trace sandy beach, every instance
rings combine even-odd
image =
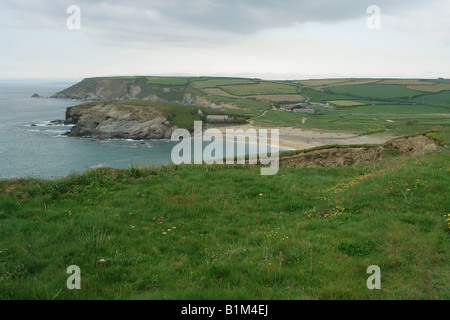
[[[280,128],[271,128],[272,129],[279,129],[279,143],[280,147],[291,148],[291,149],[300,150],[326,145],[331,145],[338,144],[342,145],[361,144],[381,144],[393,138],[374,136],[359,136],[352,134],[340,133],[324,132],[308,130],[304,130],[300,128],[288,127],[282,127]],[[240,126],[214,126],[214,128],[221,130],[224,135],[227,129],[231,129],[236,130],[240,128],[245,131],[249,129],[254,129],[258,131],[260,129],[266,129],[253,125],[244,125]],[[268,134],[270,137],[270,127]]]

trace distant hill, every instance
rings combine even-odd
[[[332,130],[355,133],[377,133],[388,132],[402,134],[418,133],[412,128],[420,125],[420,130],[428,130],[434,126],[446,124],[450,107],[450,79],[369,79],[347,78],[279,81],[250,78],[206,77],[177,77],[129,76],[127,77],[110,77],[88,78],[54,95],[53,98],[100,101],[128,101],[126,100],[166,103],[174,103],[209,110],[212,114],[221,112],[228,115],[235,115],[239,118],[256,119],[251,123],[268,127],[277,126],[299,126],[303,117],[300,113],[286,112],[284,107],[301,103],[315,109],[315,115],[309,115],[306,123],[301,128],[317,130]],[[398,123],[408,124],[407,131],[404,126]]]
[[[245,78],[189,77],[162,77],[131,76],[127,77],[110,77],[88,78],[66,89],[55,94],[52,98],[61,98],[91,100],[144,100],[166,102],[175,102],[194,105],[201,105],[214,108],[226,104],[238,106],[241,100],[251,100],[265,104],[298,103],[308,98],[318,101],[353,100],[358,99],[388,101],[409,99],[423,97],[432,94],[450,91],[450,80],[442,79],[425,80],[419,79],[324,79],[289,81],[273,81]]]

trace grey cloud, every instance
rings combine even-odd
[[[368,6],[377,2],[383,13],[394,14],[425,2],[417,0],[399,0],[395,1],[383,0],[374,1],[370,0],[285,0],[281,1],[265,0],[145,0],[115,1],[75,1],[71,0],[55,1],[46,1],[24,0],[20,1],[2,0],[0,9],[8,11],[14,15],[17,23],[23,27],[38,28],[36,27],[64,28],[67,15],[65,11],[70,4],[78,4],[82,11],[82,27],[91,35],[104,41],[117,42],[131,41],[142,42],[177,42],[190,41],[209,42],[217,34],[221,40],[242,35],[250,35],[266,29],[289,26],[295,23],[317,22],[324,23],[331,23],[364,17]],[[429,0],[428,4],[437,0]]]

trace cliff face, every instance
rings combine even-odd
[[[52,98],[80,99],[85,100],[122,100],[140,98],[142,83],[145,84],[142,79],[120,79],[98,78],[88,78],[68,88],[53,95]]]
[[[314,150],[309,150],[297,154],[281,156],[280,160],[280,164],[291,166],[296,168],[311,167],[327,167],[344,166],[375,161],[383,158],[388,153],[398,153],[410,155],[420,155],[438,149],[438,143],[425,134],[419,134],[414,136],[402,137],[389,141],[382,145],[374,146],[353,146],[331,147],[326,147]]]
[[[65,124],[73,124],[75,125],[67,135],[70,136],[81,136],[96,137],[102,139],[169,139],[172,133],[177,127],[171,124],[161,110],[150,106],[141,106],[112,103],[100,103],[92,105],[83,105],[67,108]]]

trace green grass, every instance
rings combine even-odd
[[[224,166],[173,166],[142,168],[135,166],[134,171],[102,169],[53,181],[30,179],[0,182],[0,299],[330,299],[449,299],[449,226],[444,215],[449,214],[450,200],[444,195],[450,182],[449,149],[444,149],[424,156],[391,158],[376,163],[345,168],[302,169],[282,168],[276,176],[262,177],[258,167]],[[66,268],[77,264],[81,269],[81,290],[70,291],[66,287]],[[382,290],[368,290],[366,268],[377,264],[381,269]]]
[[[408,89],[401,85],[389,85],[367,84],[362,85],[358,85],[338,86],[328,89],[332,92],[337,94],[354,96],[359,97],[365,97],[379,99],[385,99],[411,97],[423,94],[423,92],[416,91]]]
[[[444,107],[431,106],[423,105],[394,105],[385,104],[381,105],[361,106],[352,107],[351,112],[357,113],[376,114],[413,114],[446,113],[450,113],[450,105],[448,108]]]
[[[414,99],[419,103],[433,104],[437,105],[450,107],[450,91],[446,91],[442,92],[433,94],[430,94]]]
[[[326,101],[329,103],[333,105],[335,105],[339,107],[340,107],[359,106],[364,104],[365,103],[349,100],[334,100],[330,101]]]
[[[263,95],[272,94],[294,94],[298,93],[296,85],[284,84],[286,83],[273,82],[263,81],[257,84],[253,84],[245,85],[247,84],[235,85],[225,85],[219,86],[221,89],[230,94],[238,96]]]

